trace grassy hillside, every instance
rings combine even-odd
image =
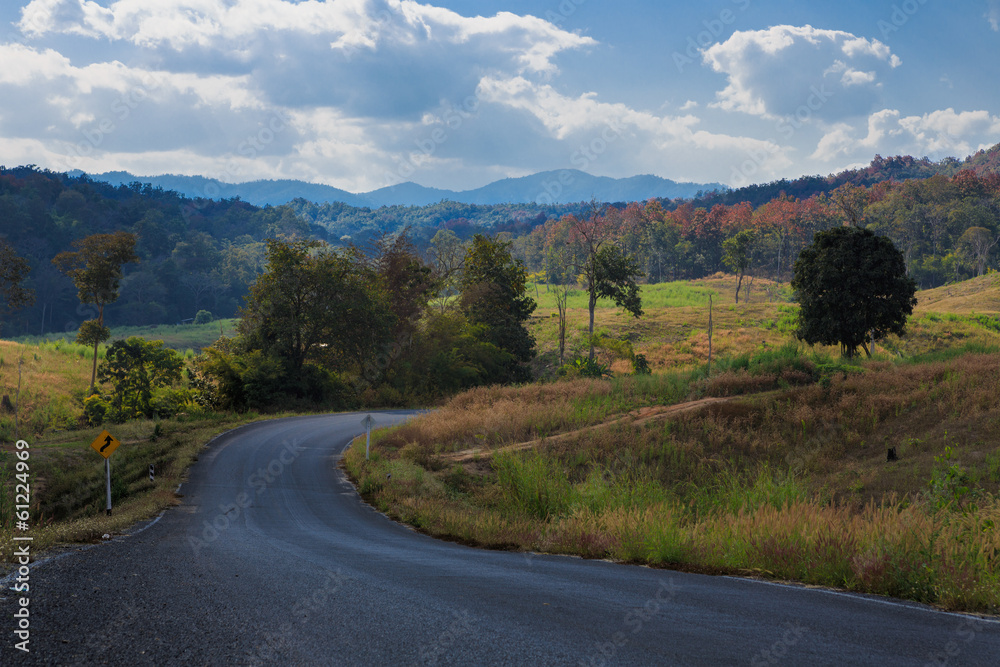
[[[572,554],[710,572],[728,572],[794,580],[908,598],[963,610],[1000,612],[1000,450],[994,436],[1000,429],[1000,332],[976,305],[963,313],[932,311],[937,295],[924,295],[906,337],[881,342],[875,359],[845,363],[832,349],[803,349],[792,342],[795,306],[780,301],[719,306],[712,320],[723,351],[709,378],[705,366],[707,311],[696,289],[709,288],[726,295],[724,278],[713,284],[671,288],[697,303],[656,311],[639,322],[624,320],[611,309],[599,311],[599,327],[633,339],[636,349],[654,356],[665,371],[646,377],[621,374],[612,380],[573,380],[515,388],[478,389],[453,398],[444,408],[379,437],[371,463],[363,461],[363,446],[349,451],[345,464],[368,500],[391,515],[436,536],[487,546]],[[963,294],[967,303],[983,304],[996,295],[997,285],[982,280],[952,287],[952,298]],[[545,355],[551,355],[551,324],[542,316],[533,323]],[[570,322],[579,330],[587,311],[570,311]],[[886,461],[891,447],[899,460]]]
[[[645,315],[637,320],[606,302],[600,302],[595,314],[595,332],[631,341],[636,352],[645,355],[655,371],[690,369],[708,362],[708,295],[712,295],[713,354],[718,358],[777,348],[794,340],[798,306],[791,302],[790,287],[759,279],[754,281],[748,302],[742,290],[739,304],[734,303],[736,277],[720,274],[705,280],[642,286]],[[991,349],[1000,345],[1000,274],[995,274],[917,294],[918,304],[904,337],[892,336],[876,343],[876,357],[888,360],[937,354],[956,349]],[[554,293],[544,285],[530,288],[533,295],[537,289],[539,304],[529,325],[538,345],[537,376],[553,376],[558,366],[558,321]],[[570,296],[567,318],[567,359],[586,354],[588,314],[586,292],[578,290]],[[630,373],[630,363],[605,355],[605,359],[616,372]],[[837,354],[837,347],[815,346],[818,353]]]
[[[480,389],[457,397],[437,413],[382,441],[372,467],[364,467],[353,452],[348,460],[367,497],[391,513],[435,534],[489,545],[577,553],[713,571],[761,572],[768,576],[814,580],[802,573],[814,519],[829,536],[847,535],[841,564],[819,567],[816,581],[934,601],[957,608],[992,609],[997,601],[978,589],[964,592],[937,571],[948,563],[935,561],[934,581],[915,581],[915,594],[884,578],[927,542],[902,545],[873,542],[893,516],[940,537],[939,546],[953,548],[960,534],[979,557],[955,555],[954,570],[996,587],[996,563],[974,527],[993,521],[1000,466],[992,438],[1000,426],[994,406],[1000,334],[978,306],[965,312],[933,311],[925,294],[905,339],[882,341],[877,361],[845,366],[833,350],[790,347],[796,311],[785,289],[756,280],[748,303],[733,304],[734,279],[719,275],[709,280],[644,287],[647,315],[637,321],[608,306],[598,309],[598,330],[627,338],[654,362],[655,375],[631,378],[620,360],[612,381],[581,380],[502,389]],[[102,460],[87,446],[97,433],[79,426],[82,397],[90,381],[91,350],[59,339],[34,345],[0,340],[0,385],[18,412],[0,412],[0,473],[9,488],[0,501],[0,547],[11,538],[10,490],[14,439],[24,437],[32,447],[33,520],[39,520],[38,545],[100,537],[170,504],[177,483],[210,435],[257,416],[187,415],[159,422],[136,422],[110,429],[125,443],[116,456],[115,516],[103,517]],[[175,349],[196,349],[217,339],[220,322],[211,325],[114,330],[114,336],[164,337]],[[531,324],[540,346],[539,367],[555,372],[555,301],[541,284],[538,309]],[[583,351],[587,304],[578,293],[570,303],[571,345]],[[1000,290],[996,284],[984,281],[950,288],[979,304]],[[714,298],[714,375],[706,378],[708,295]],[[774,541],[751,548],[741,541],[750,533],[726,533],[727,526],[770,531]],[[766,555],[780,550],[793,537],[801,543],[786,563]],[[884,447],[895,445],[903,460],[886,467]],[[867,554],[874,558],[874,571],[849,569]],[[960,510],[937,513],[928,509],[950,499]],[[145,478],[150,461],[160,470],[154,485]],[[967,350],[993,350],[993,356],[965,357]],[[234,321],[221,325],[231,335]]]
[[[919,292],[916,313],[929,312],[960,314],[978,313],[995,315],[1000,314],[1000,273],[995,272],[962,282]]]

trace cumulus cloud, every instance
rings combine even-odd
[[[936,159],[950,156],[961,157],[1000,142],[1000,118],[984,110],[956,112],[952,107],[920,115],[904,116],[899,110],[885,109],[871,115],[867,121],[866,135],[860,137],[862,130],[843,123],[834,125],[825,133],[811,157],[826,162],[833,162],[843,158],[862,159],[875,153],[926,156]]]
[[[503,12],[491,17],[465,17],[453,11],[408,0],[343,0],[295,2],[280,0],[118,0],[104,7],[90,0],[34,0],[24,9],[20,26],[25,35],[35,38],[64,34],[84,35],[134,47],[136,59],[155,62],[163,69],[247,74],[270,104],[295,107],[336,107],[356,116],[416,118],[443,101],[458,101],[473,92],[483,74],[494,71],[546,79],[557,73],[556,58],[563,51],[592,46],[597,42],[538,18]]]
[[[771,141],[713,132],[699,128],[700,119],[690,114],[677,116],[661,115],[633,109],[624,104],[603,102],[596,93],[586,93],[576,97],[564,95],[548,84],[537,84],[520,77],[505,79],[485,77],[478,92],[484,101],[517,110],[540,123],[551,137],[559,140],[570,149],[564,161],[574,168],[599,174],[657,172],[669,177],[708,180],[720,180],[718,165],[733,165],[730,171],[745,177],[746,163],[752,163],[753,176],[766,179],[775,177],[791,164],[787,149]],[[676,173],[664,173],[664,155],[669,155],[672,168],[685,171]]]
[[[802,27],[779,25],[764,30],[735,32],[728,40],[703,50],[704,62],[727,77],[728,85],[717,94],[716,107],[729,111],[736,111],[772,119],[805,116],[833,123],[845,118],[869,113],[879,101],[879,77],[901,63],[883,42],[859,37],[845,31],[818,29],[808,25]]]
[[[260,172],[332,183],[355,190],[386,185],[387,174],[411,176],[417,163],[425,177],[441,168],[462,175],[460,145],[488,148],[481,161],[498,152],[509,154],[526,138],[506,132],[545,129],[511,116],[509,107],[475,108],[461,129],[448,126],[448,145],[436,145],[432,155],[421,154],[431,120],[474,97],[483,77],[524,78],[543,83],[558,75],[557,58],[563,51],[594,46],[596,41],[536,17],[503,12],[490,17],[465,15],[410,0],[114,0],[31,0],[21,13],[22,44],[0,45],[0,138],[0,149],[22,146],[27,137],[46,146],[39,154],[56,156],[54,167],[93,169],[116,158],[121,166],[166,161],[153,172],[211,170],[203,172],[227,180],[260,177]],[[512,124],[500,132],[477,117],[499,114]],[[77,37],[72,50],[64,50],[66,35]],[[281,119],[282,132],[270,130],[275,118]],[[499,167],[482,165],[484,173],[498,174]],[[545,137],[533,145],[553,147]]]
[[[1000,31],[1000,0],[988,0],[988,8],[985,16],[990,24],[993,31]]]

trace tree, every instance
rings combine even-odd
[[[976,269],[978,277],[985,273],[993,248],[1000,242],[1000,237],[984,227],[969,227],[958,240],[958,245],[963,254],[967,256]]]
[[[442,313],[448,310],[453,300],[452,297],[458,293],[460,277],[466,254],[466,246],[453,231],[446,229],[438,230],[432,239],[428,254],[432,263],[434,276],[437,282],[438,290],[438,304]]]
[[[117,300],[122,273],[122,266],[127,263],[140,261],[135,252],[136,238],[133,234],[121,231],[111,234],[97,234],[75,241],[71,244],[78,250],[62,252],[51,261],[72,279],[77,288],[80,302],[94,305],[98,308],[97,327],[88,329],[92,334],[104,328],[104,307]],[[93,344],[93,364],[91,384],[89,392],[93,394],[97,371],[97,347],[101,339],[97,336],[89,336],[84,342]]]
[[[504,376],[499,380],[511,382],[530,381],[530,371],[525,364],[533,358],[535,341],[524,325],[536,307],[535,301],[526,295],[526,272],[522,262],[513,258],[510,252],[511,243],[477,234],[473,238],[465,259],[461,282],[462,294],[462,308],[471,324],[484,326],[482,339],[512,356],[511,362],[506,364]]]
[[[121,423],[129,419],[153,416],[151,406],[152,390],[157,387],[168,386],[180,380],[183,361],[177,352],[163,346],[163,341],[147,341],[138,337],[130,337],[125,340],[118,340],[110,345],[99,368],[98,377],[102,383],[112,383],[110,418]]]
[[[566,342],[568,291],[569,284],[576,281],[573,273],[575,262],[573,246],[568,242],[571,217],[548,221],[544,226],[543,263],[546,282],[554,284],[558,315],[559,364],[562,365],[564,361]]]
[[[748,271],[751,265],[757,239],[757,231],[745,228],[723,242],[723,263],[738,275],[738,281],[736,289],[735,302],[739,303],[739,294],[744,276]],[[748,294],[750,289],[748,285]]]
[[[889,334],[901,335],[915,304],[916,283],[907,275],[903,256],[888,238],[877,236],[869,230],[853,227],[839,227],[815,234],[814,242],[803,250],[795,264],[792,286],[800,303],[799,322],[796,337],[810,344],[840,344],[845,356],[852,357],[860,346],[870,358],[871,353],[865,342],[866,337],[879,338]]]
[[[393,337],[397,342],[411,337],[420,317],[424,312],[435,290],[435,280],[432,274],[432,269],[420,258],[415,247],[408,237],[408,227],[395,236],[383,234],[373,241],[369,264],[381,280],[390,303],[390,307],[395,317],[393,329]]]
[[[355,249],[337,253],[322,241],[302,240],[289,241],[269,240],[267,246],[267,269],[252,286],[240,314],[238,352],[258,350],[282,363],[289,374],[299,373],[307,361],[315,361],[332,370],[342,370],[361,363],[388,340],[394,320],[387,296],[377,275]]]
[[[829,199],[832,203],[844,216],[844,224],[847,226],[860,227],[862,222],[866,208],[870,202],[870,192],[865,188],[849,183],[844,183],[830,193]]]
[[[589,337],[590,341],[589,360],[594,361],[594,347],[593,343],[595,311],[598,299],[610,298],[613,302],[637,318],[642,315],[641,300],[635,279],[643,275],[638,263],[613,244],[617,230],[616,223],[620,223],[622,217],[605,215],[593,201],[589,214],[585,219],[570,218],[571,239],[575,239],[580,251],[576,270],[586,283],[589,296]]]
[[[31,305],[34,301],[34,291],[21,285],[31,270],[27,260],[19,256],[14,249],[5,239],[0,239],[0,301],[6,309],[14,310]]]

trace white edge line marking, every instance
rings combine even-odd
[[[919,602],[893,599],[887,599],[874,595],[859,594],[820,587],[811,587],[803,585],[791,584],[748,578],[722,575],[723,578],[735,581],[779,587],[785,589],[818,592],[841,597],[846,597],[865,602],[872,602],[889,606],[914,610],[937,615],[946,615],[964,619],[972,617],[985,622],[1000,624],[1000,619],[990,616],[982,616],[973,612],[966,613],[949,611],[935,608]]]

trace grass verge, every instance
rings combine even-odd
[[[177,503],[175,491],[202,448],[215,435],[261,418],[253,412],[241,415],[206,415],[158,421],[137,421],[106,427],[122,444],[111,457],[113,516],[106,516],[106,486],[103,458],[89,446],[101,429],[54,433],[41,438],[28,438],[31,506],[28,532],[15,531],[14,494],[16,468],[15,443],[3,444],[0,452],[0,562],[10,562],[14,549],[13,535],[28,535],[33,538],[32,549],[35,553],[60,544],[96,542],[105,534],[115,534]],[[148,479],[148,467],[152,463],[155,468],[155,482]]]

